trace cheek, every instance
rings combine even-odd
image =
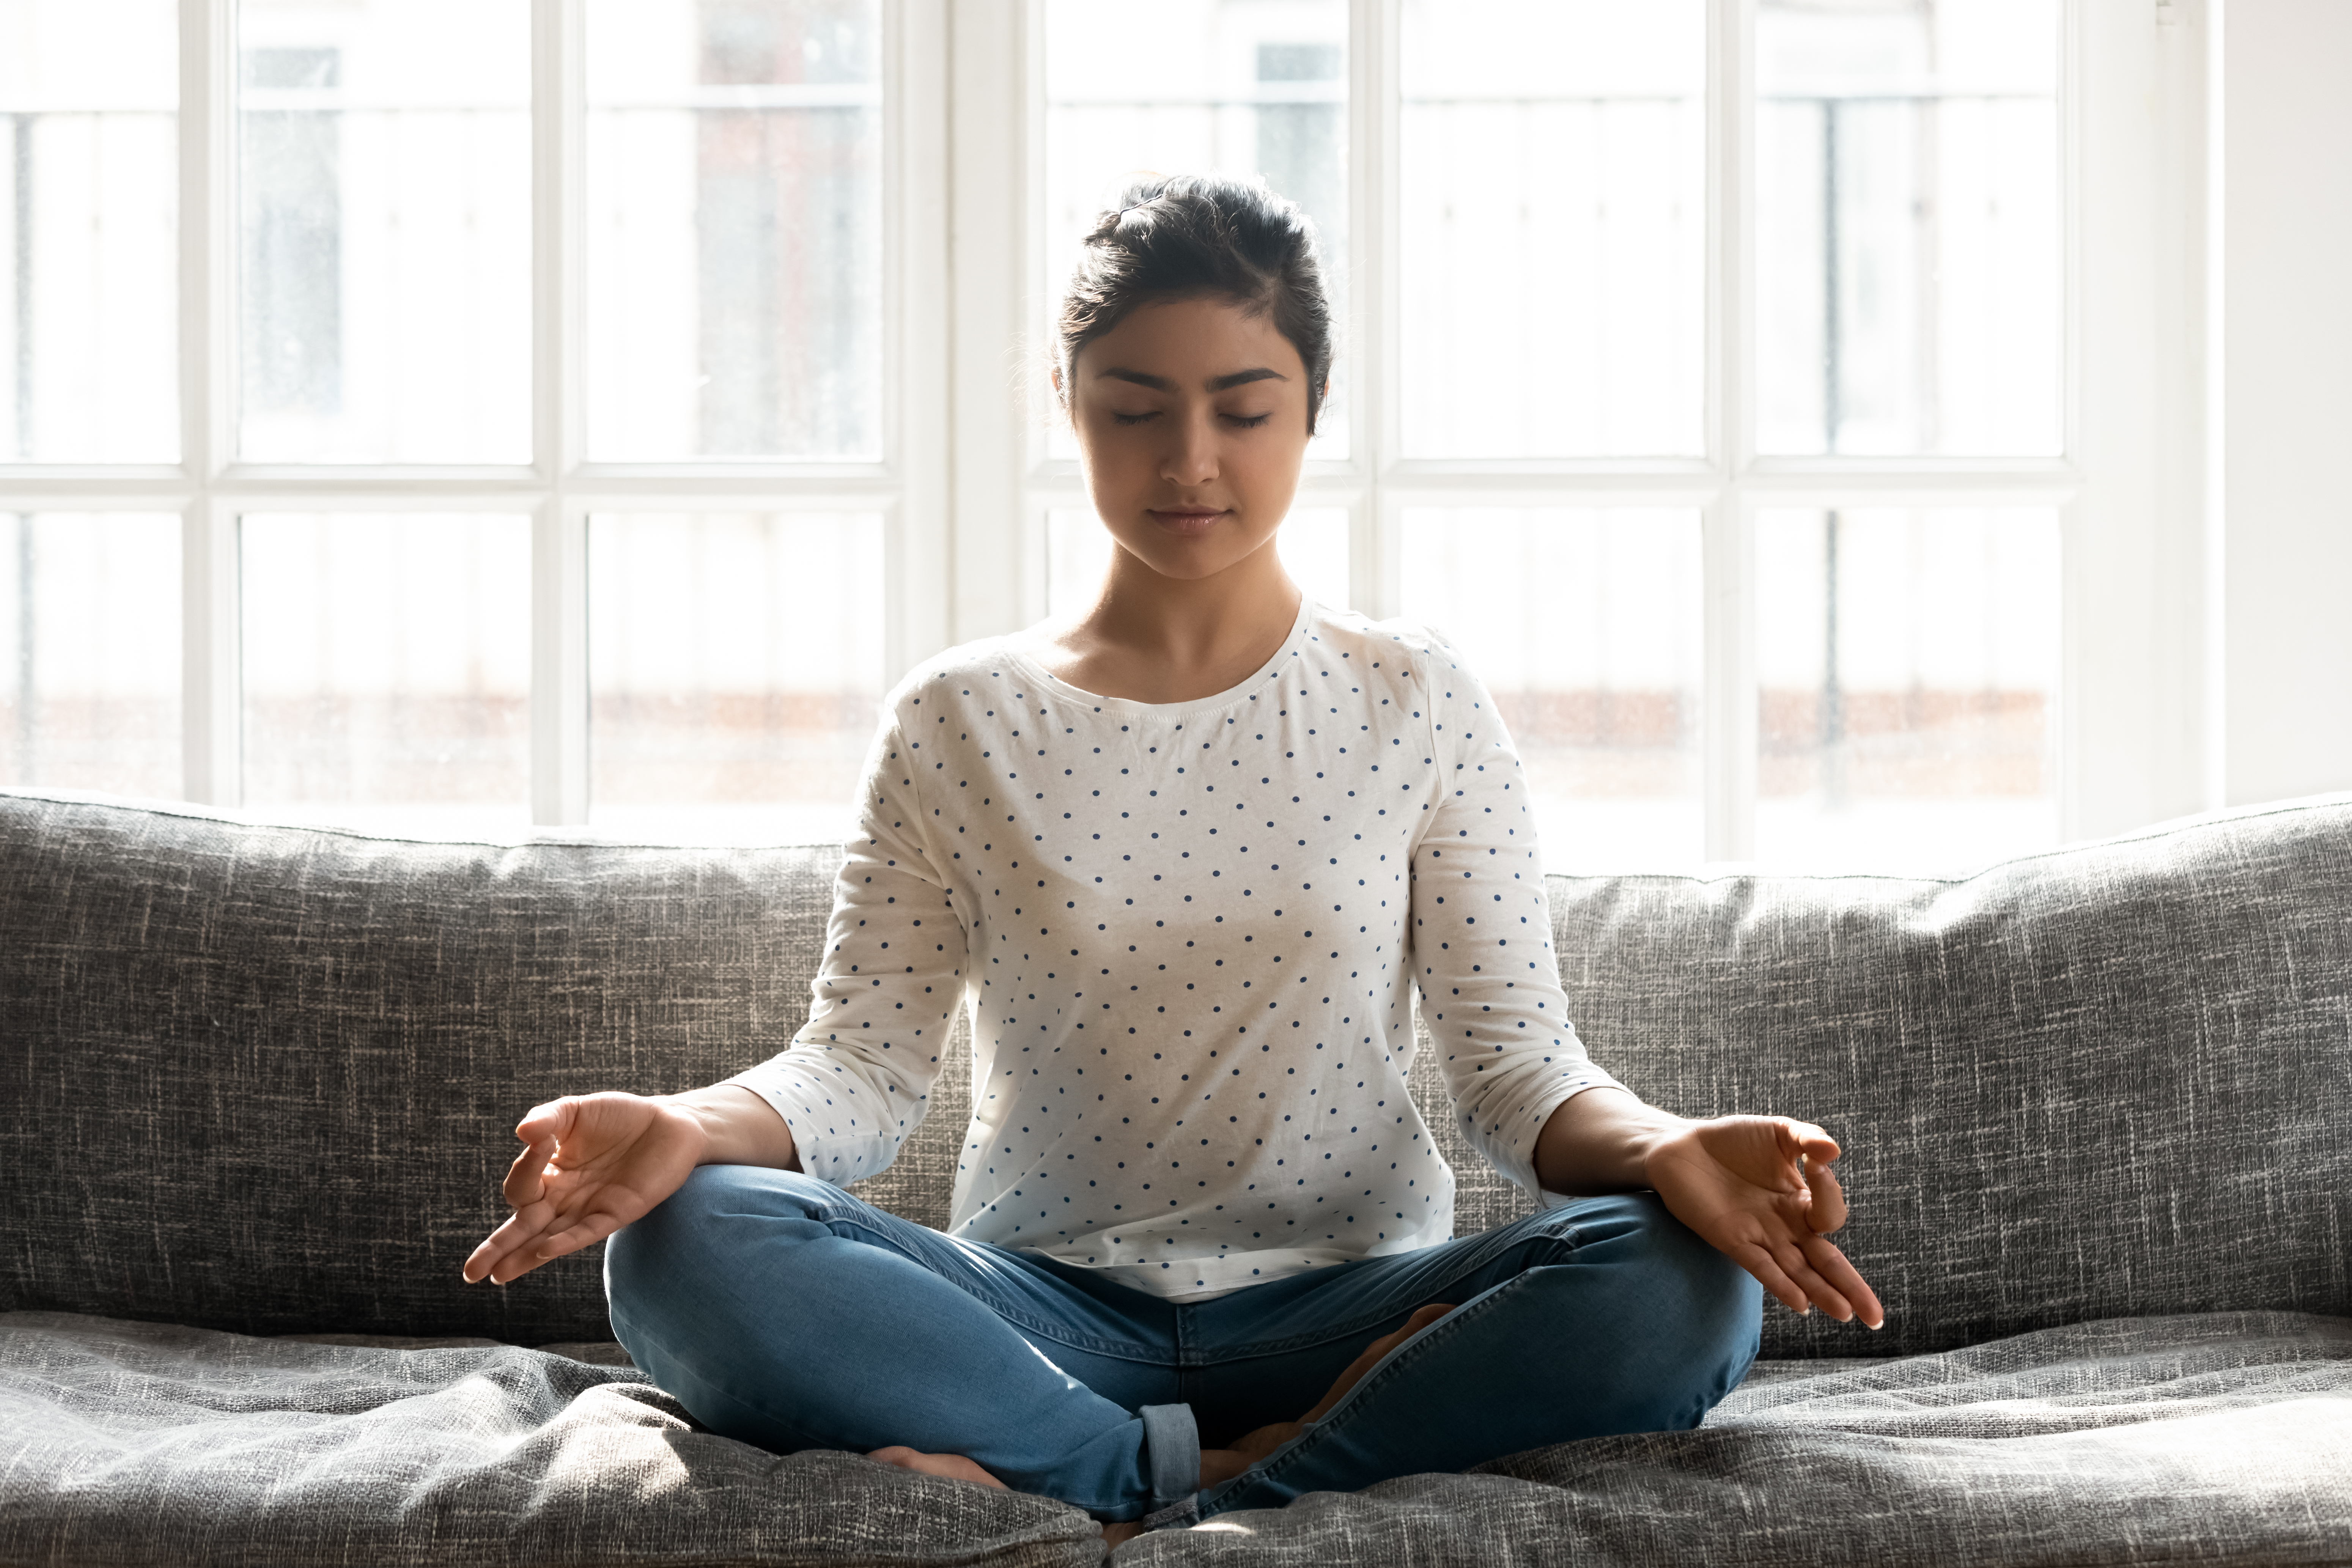
[[[1285,508],[1289,492],[1295,490],[1303,462],[1304,446],[1276,439],[1260,439],[1234,443],[1224,468],[1229,482],[1261,505],[1273,505],[1278,510]]]
[[[1107,417],[1079,424],[1076,429],[1083,466],[1097,484],[1116,485],[1133,482],[1135,472],[1147,466],[1150,460],[1133,429],[1118,426]]]

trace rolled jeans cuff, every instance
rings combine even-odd
[[[1151,1490],[1147,1516],[1158,1516],[1191,1504],[1199,1486],[1201,1448],[1196,1421],[1189,1405],[1142,1405],[1137,1412],[1143,1423]]]

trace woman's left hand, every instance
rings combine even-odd
[[[1684,1224],[1756,1277],[1771,1295],[1800,1314],[1815,1304],[1841,1322],[1858,1318],[1872,1330],[1884,1324],[1884,1310],[1869,1286],[1827,1235],[1845,1224],[1847,1205],[1831,1166],[1842,1151],[1820,1127],[1781,1117],[1732,1116],[1684,1123],[1662,1134],[1645,1155],[1646,1182]]]

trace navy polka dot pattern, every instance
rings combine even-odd
[[[920,1118],[955,1005],[972,1006],[974,1110],[954,1186],[952,1233],[1087,1266],[1174,1300],[1196,1300],[1337,1261],[1415,1250],[1451,1237],[1454,1181],[1407,1094],[1413,984],[1467,1141],[1533,1194],[1535,1139],[1549,1113],[1577,1091],[1617,1081],[1590,1063],[1564,1009],[1535,834],[1519,763],[1490,697],[1442,636],[1419,625],[1336,613],[1307,602],[1279,653],[1241,686],[1190,703],[1146,704],[1087,693],[1059,681],[1001,640],[949,649],[899,685],[870,758],[862,816],[840,877],[809,1021],[784,1053],[739,1077],[787,1119],[807,1172],[843,1185],[885,1168]]]

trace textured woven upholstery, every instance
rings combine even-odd
[[[780,1047],[804,1016],[837,851],[419,843],[11,792],[0,795],[0,1047],[16,1108],[0,1132],[13,1204],[0,1308],[90,1312],[260,1333],[328,1331],[491,1337],[522,1344],[606,1337],[599,1274],[589,1260],[541,1270],[502,1290],[463,1287],[457,1264],[501,1212],[496,1194],[517,1116],[545,1097],[604,1087],[665,1092],[709,1082]],[[2087,1318],[2249,1309],[2352,1313],[2352,802],[2286,806],[2011,863],[1964,882],[1754,877],[1550,879],[1557,942],[1570,1005],[1595,1057],[1654,1103],[1695,1114],[1759,1110],[1811,1116],[1843,1140],[1856,1218],[1843,1239],[1891,1308],[1883,1336],[1771,1314],[1765,1355],[1928,1351]],[[961,1029],[926,1125],[862,1195],[924,1223],[941,1224],[969,1097]],[[1414,1089],[1460,1180],[1456,1226],[1466,1234],[1523,1212],[1527,1201],[1456,1141],[1433,1074],[1416,1071]]]
[[[2352,1547],[2352,1321],[2259,1312],[2074,1325],[1931,1357],[1763,1363],[1697,1432],[1601,1437],[1508,1457],[1461,1475],[1421,1474],[1141,1537],[1118,1552],[1118,1563],[1344,1564],[1350,1568],[1569,1563],[1622,1568],[1886,1568],[1893,1564],[2344,1563]],[[512,1347],[316,1346],[98,1319],[0,1315],[0,1563],[156,1568],[205,1564],[586,1567],[593,1564],[951,1564],[1072,1568],[1100,1562],[1100,1539],[1085,1514],[1050,1500],[894,1470],[850,1454],[813,1450],[781,1458],[691,1427],[677,1404],[633,1373]]]
[[[1059,1563],[1094,1561],[1097,1537],[1076,1510],[820,1453],[779,1458],[698,1432],[609,1346],[506,1347],[608,1339],[593,1258],[545,1268],[502,1290],[462,1286],[457,1265],[502,1212],[496,1192],[522,1110],[568,1089],[672,1090],[712,1081],[782,1045],[803,1017],[838,856],[834,850],[419,843],[242,822],[181,809],[0,791],[0,1563],[89,1563],[829,1562]],[[1764,1363],[1698,1432],[1594,1439],[1140,1538],[1120,1562],[1775,1563],[2352,1561],[2352,826],[2349,798],[2258,810],[2011,863],[1964,882],[1749,877],[1551,879],[1562,981],[1596,1059],[1666,1108],[1809,1114],[1842,1138],[1856,1219],[1841,1238],[1891,1308],[1883,1335],[1768,1310]],[[864,1196],[940,1225],[968,1107],[968,1044],[958,1032],[928,1121]],[[1527,1198],[1463,1151],[1425,1063],[1413,1089],[1458,1178],[1457,1230],[1480,1229],[1525,1211]],[[387,1334],[476,1339],[434,1350],[366,1342]],[[237,1337],[302,1333],[335,1347]]]

